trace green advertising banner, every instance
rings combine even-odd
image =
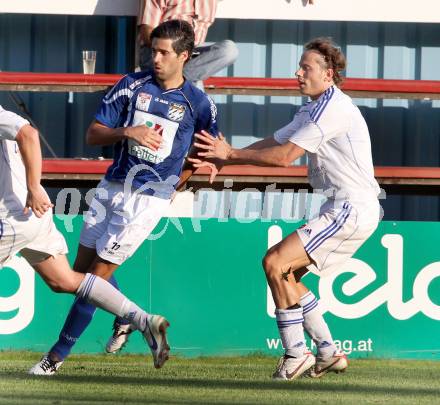
[[[274,309],[261,266],[261,260],[267,248],[298,227],[301,222],[220,220],[216,219],[200,220],[193,218],[163,218],[154,233],[116,273],[122,292],[149,312],[162,314],[170,320],[169,334],[173,352],[184,356],[245,354],[257,352],[278,355],[282,350],[273,313]],[[306,275],[304,282],[320,299],[321,307],[337,342],[351,357],[412,358],[440,359],[440,252],[437,247],[440,224],[425,222],[382,222],[378,229],[347,264],[336,273],[320,279],[313,274]],[[16,258],[0,274],[0,349],[47,351],[56,340],[74,297],[64,294],[55,294],[43,283],[22,258]],[[112,332],[112,316],[98,309],[92,323],[75,347],[74,352],[101,353]],[[73,262],[83,217],[57,219],[57,226],[64,234],[71,249],[69,260]],[[126,352],[147,352],[140,334],[135,333],[126,348]]]

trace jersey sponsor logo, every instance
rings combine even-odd
[[[154,150],[144,146],[139,145],[137,142],[131,139],[128,142],[128,153],[133,156],[151,163],[156,164],[163,162],[171,153],[172,147],[179,125],[179,124],[170,120],[149,113],[136,110],[134,116],[132,126],[145,125],[150,128],[154,128],[162,137],[162,142],[158,150]]]
[[[136,109],[147,112],[149,108],[150,103],[152,98],[152,95],[147,93],[140,92],[137,97],[136,102]]]
[[[163,136],[163,130],[164,130],[163,126],[157,123],[155,123],[151,121],[146,121],[145,125],[150,128],[152,128],[161,136]]]
[[[157,102],[168,105],[169,103],[169,101],[162,99],[158,97],[156,97],[155,96],[154,101]]]
[[[155,164],[161,163],[163,160],[156,154],[152,153],[150,149],[139,145],[130,140],[129,143],[129,147],[128,152],[129,154],[138,158],[149,162]]]
[[[174,121],[182,121],[183,118],[185,113],[185,106],[181,104],[171,102],[169,106],[168,112],[167,115],[168,118]]]
[[[159,163],[162,161],[159,156],[158,156],[153,153],[151,153],[149,148],[142,147],[138,145],[129,144],[129,153],[134,156],[138,157],[140,159],[148,161],[155,164]],[[145,123],[146,126],[155,130],[159,135],[163,136],[163,132],[164,128],[160,124],[147,120]]]

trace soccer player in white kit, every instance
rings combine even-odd
[[[83,299],[131,322],[137,329],[141,331],[148,342],[158,338],[159,349],[162,345],[161,334],[149,325],[150,315],[137,306],[106,281],[89,273],[85,274],[74,272],[70,267],[66,258],[67,248],[64,238],[54,225],[52,214],[52,205],[48,196],[40,184],[42,163],[38,132],[24,119],[15,113],[4,110],[0,105],[0,269],[8,264],[8,260],[18,252],[28,261],[53,291],[72,293]],[[52,375],[59,366],[43,355],[42,360],[30,370],[30,374]],[[153,352],[155,358],[158,354]]]
[[[298,229],[268,250],[263,260],[264,271],[276,305],[276,319],[285,354],[280,359],[273,377],[277,379],[292,380],[306,373],[314,377],[319,377],[330,371],[337,372],[345,371],[348,364],[345,354],[336,348],[328,327],[319,310],[316,297],[300,281],[302,276],[310,271],[323,276],[349,259],[377,227],[380,217],[380,206],[377,198],[380,190],[374,174],[368,128],[359,110],[353,103],[337,86],[342,80],[339,73],[345,68],[345,57],[329,38],[318,38],[306,44],[296,75],[301,93],[312,100],[300,108],[292,122],[275,132],[274,136],[257,142],[243,149],[233,149],[223,137],[215,138],[206,132],[196,135],[200,142],[195,145],[202,150],[198,155],[203,159],[218,158],[229,162],[288,167],[302,155],[307,154],[309,182],[315,191],[321,190],[328,198],[320,210],[319,216]],[[304,338],[304,328],[317,345],[317,358],[307,349]],[[192,159],[194,166],[200,167],[209,163],[198,159]]]

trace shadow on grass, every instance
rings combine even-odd
[[[6,395],[0,394],[0,403],[4,403],[6,402],[12,404],[32,404],[46,402],[52,404],[66,404],[70,403],[75,404],[102,404],[106,403],[111,404],[121,404],[121,399],[115,395],[115,398],[107,399],[98,398],[95,396],[91,396],[84,394],[75,395],[70,398],[65,398],[59,394],[55,395],[45,394],[26,394],[20,393],[18,400],[17,395]],[[158,397],[152,398],[148,398],[146,397],[141,400],[129,399],[124,403],[131,404],[170,404],[170,399],[163,399]],[[173,398],[172,403],[187,405],[185,404],[206,405],[206,400],[198,400],[193,398],[190,400],[180,400],[177,398]],[[216,405],[230,405],[230,402],[216,402]]]
[[[17,372],[0,372],[0,380],[25,380],[40,381],[46,383],[90,384],[113,385],[117,384],[126,385],[146,386],[147,388],[158,387],[173,389],[185,388],[202,389],[213,389],[267,391],[284,391],[300,390],[314,392],[330,393],[342,395],[350,393],[358,395],[382,394],[404,396],[430,396],[438,398],[439,388],[419,388],[403,387],[395,388],[390,385],[376,386],[369,386],[367,380],[364,385],[360,384],[347,383],[340,379],[335,383],[334,379],[313,380],[309,379],[301,379],[289,382],[279,381],[244,381],[227,379],[217,380],[194,378],[153,378],[148,376],[142,377],[89,375],[85,376],[59,374],[51,377],[43,376],[30,376]],[[0,393],[0,398],[4,397]]]

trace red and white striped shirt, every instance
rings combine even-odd
[[[209,26],[214,22],[217,5],[217,0],[141,0],[138,21],[138,25],[145,24],[153,28],[165,21],[173,19],[179,19],[187,21],[192,24],[195,32],[195,44],[198,45],[204,42],[206,38]]]

